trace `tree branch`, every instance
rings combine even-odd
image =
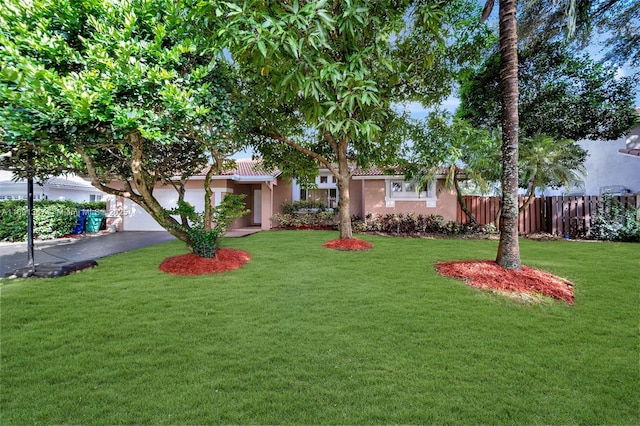
[[[254,130],[259,134],[276,140],[283,143],[304,154],[316,160],[328,169],[333,175],[338,176],[337,171],[330,161],[313,151],[304,147],[303,146],[280,134],[275,132],[267,132],[260,129]],[[337,144],[335,144],[335,151],[337,154]]]

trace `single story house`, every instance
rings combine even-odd
[[[264,230],[271,229],[273,225],[270,219],[277,213],[282,213],[281,205],[304,199],[322,200],[329,207],[336,207],[339,195],[336,181],[327,169],[321,169],[316,179],[316,189],[302,189],[295,180],[284,178],[279,171],[267,171],[256,160],[246,159],[237,159],[235,168],[213,177],[211,183],[214,205],[218,205],[225,193],[245,194],[246,207],[252,211],[238,220],[232,225],[232,229],[251,227],[259,227]],[[389,175],[376,168],[365,170],[354,170],[350,185],[350,214],[361,216],[394,213],[437,214],[443,216],[445,220],[456,220],[457,202],[455,192],[443,189],[444,176],[440,176],[426,191],[418,193],[413,183],[406,181],[402,175]],[[118,197],[110,199],[107,210],[111,212],[110,224],[116,226],[118,230],[131,231],[141,231],[164,230],[143,209],[131,201]],[[185,200],[195,206],[197,211],[202,211],[204,207],[204,191],[203,184],[206,170],[200,174],[192,177],[185,184]],[[157,187],[153,193],[165,208],[174,208],[177,204],[178,193],[171,187]]]
[[[90,182],[78,176],[71,174],[63,176],[57,177],[52,177],[44,181],[34,180],[34,200],[68,200],[76,202],[89,202],[105,200],[106,194],[92,186]],[[27,199],[27,181],[24,179],[14,181],[12,171],[0,170],[0,201]]]

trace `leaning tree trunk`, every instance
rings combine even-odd
[[[348,162],[347,155],[347,143],[345,140],[341,140],[338,144],[338,172],[339,176],[337,178],[339,202],[338,201],[339,213],[339,220],[340,238],[349,239],[353,237],[351,222],[349,184],[351,173]]]
[[[467,205],[464,200],[461,189],[459,184],[457,174],[454,178],[454,187],[456,191],[456,196],[458,204],[463,212],[466,214],[471,224],[476,225],[477,223],[477,219],[469,209]]]
[[[501,55],[500,74],[502,105],[502,211],[500,219],[500,238],[496,261],[501,266],[507,269],[520,269],[521,265],[518,236],[519,215],[518,196],[518,140],[519,126],[518,103],[518,69],[517,46],[517,23],[516,18],[517,0],[500,0],[499,12],[500,28],[500,51]]]

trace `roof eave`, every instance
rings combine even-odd
[[[390,180],[405,179],[405,175],[357,175],[352,177],[355,180]],[[438,174],[433,177],[436,179],[444,179],[447,177],[442,174]]]

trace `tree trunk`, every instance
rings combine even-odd
[[[346,140],[340,140],[338,144],[338,173],[339,175],[337,179],[339,203],[338,202],[339,212],[339,220],[340,238],[349,239],[353,237],[351,222],[349,185],[351,174],[346,153],[348,144]]]
[[[466,214],[470,221],[473,225],[477,224],[477,220],[466,204],[462,195],[458,180],[457,173],[456,171],[456,175],[454,178],[454,186],[456,191],[456,195],[457,201],[462,211]]]
[[[500,71],[502,106],[502,209],[500,221],[500,238],[496,261],[502,268],[521,270],[521,265],[518,236],[519,209],[518,202],[518,140],[519,126],[518,103],[518,69],[517,46],[517,23],[516,18],[517,0],[500,0],[499,12],[500,28],[500,48],[501,56]]]
[[[153,195],[152,191],[153,187],[149,188],[147,176],[142,166],[143,148],[143,140],[138,131],[134,131],[129,136],[129,142],[132,149],[131,169],[137,193],[133,190],[131,183],[125,177],[121,177],[124,186],[124,190],[111,187],[103,183],[100,179],[97,173],[93,162],[91,158],[88,154],[81,146],[77,146],[76,149],[83,159],[93,186],[108,194],[119,196],[126,198],[136,203],[152,216],[154,220],[176,238],[186,243],[191,250],[192,243],[188,233],[178,228],[179,222],[172,217],[165,214],[165,210]]]
[[[519,210],[519,214],[520,214],[528,207],[535,197],[535,190],[538,185],[537,179],[533,179],[529,184],[527,189],[527,193],[525,195],[525,201],[522,206],[520,206]],[[567,186],[569,185],[564,185]]]
[[[210,167],[205,176],[204,183],[205,196],[204,197],[204,227],[206,232],[210,232],[213,227],[212,221],[213,217],[213,209],[214,207],[212,203],[213,192],[211,188],[211,183],[213,175],[220,175],[222,171],[222,160],[212,152],[213,163]]]

